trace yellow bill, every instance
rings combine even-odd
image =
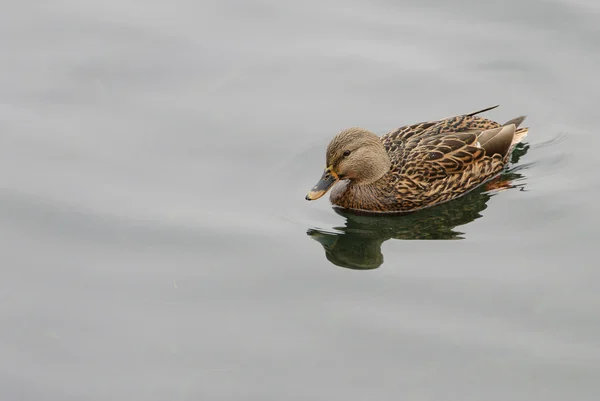
[[[325,170],[321,178],[315,186],[311,190],[306,196],[306,200],[315,200],[321,197],[327,193],[327,192],[339,179],[338,175],[334,172],[332,166],[328,166]]]

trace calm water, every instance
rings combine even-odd
[[[600,182],[598,111],[600,100],[600,7],[596,0],[483,2],[475,1],[317,1],[297,2],[255,1],[28,1],[4,3],[0,24],[2,63],[0,67],[0,231],[2,250],[0,285],[0,400],[487,400],[594,401],[600,399],[600,267],[597,261]],[[501,107],[485,115],[501,122],[526,113],[530,134],[505,177],[513,187],[505,191],[475,192],[457,202],[407,217],[380,219],[338,215],[325,198],[309,204],[303,197],[322,173],[325,145],[342,128],[359,125],[381,134],[404,124],[472,111],[500,103]]]

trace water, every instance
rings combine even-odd
[[[0,279],[0,398],[4,400],[366,400],[597,400],[600,357],[600,272],[595,256],[599,221],[598,135],[600,8],[595,1],[424,2],[275,2],[109,1],[95,3],[66,0],[43,3],[31,1],[6,4],[0,20],[2,62],[0,78],[0,230],[3,260]],[[378,219],[337,215],[325,198],[309,204],[303,197],[322,173],[326,143],[342,128],[359,125],[381,134],[402,125],[476,110],[500,103],[501,107],[485,115],[501,122],[526,113],[530,134],[507,175],[512,187],[504,191],[475,192],[457,202],[404,218]]]

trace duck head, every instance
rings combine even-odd
[[[370,131],[360,128],[351,128],[343,131],[334,137],[327,147],[326,158],[326,167],[321,178],[306,196],[306,200],[315,200],[325,195],[338,180],[349,180],[358,185],[370,184],[380,179],[389,171],[391,164],[389,157],[379,137]]]

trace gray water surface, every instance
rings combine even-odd
[[[0,231],[3,261],[0,271],[0,400],[318,400],[595,401],[600,399],[600,267],[597,261],[600,182],[598,107],[600,103],[600,7],[596,0],[479,2],[475,1],[185,1],[39,1],[6,2],[0,15]],[[405,124],[473,111],[500,103],[485,116],[502,122],[526,113],[530,132],[506,176],[512,189],[476,193],[445,206],[404,218],[376,219],[335,214],[326,198],[310,203],[303,198],[322,173],[326,143],[341,129],[359,125],[381,134]]]

